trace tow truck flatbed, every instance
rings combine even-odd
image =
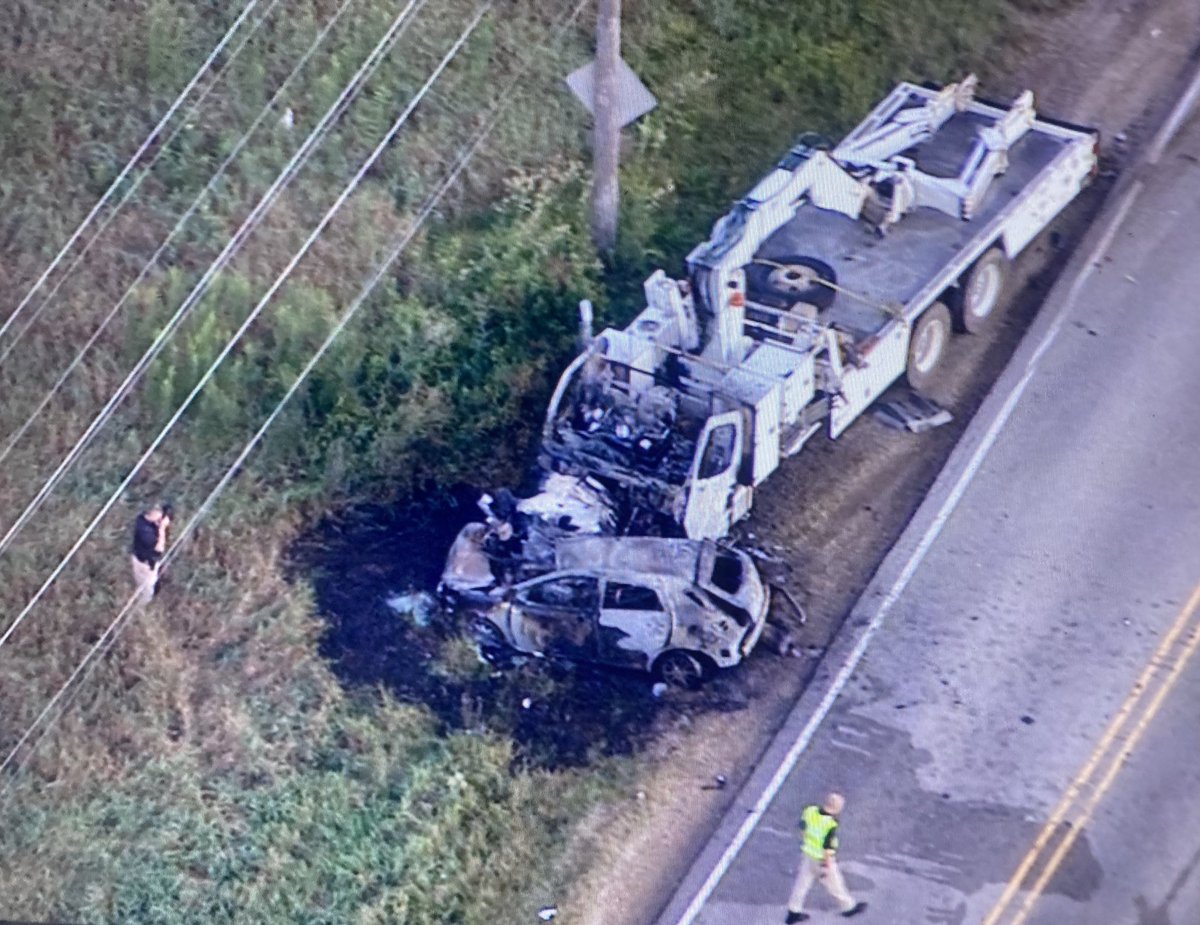
[[[1026,208],[1029,189],[1038,185],[1039,174],[1056,175],[1061,160],[1075,157],[1078,140],[1090,132],[1039,118],[1007,151],[1007,170],[993,178],[969,220],[930,207],[914,209],[896,230],[881,236],[859,219],[806,202],[799,206],[792,218],[770,236],[755,253],[755,259],[779,260],[798,255],[813,257],[831,265],[845,294],[821,313],[820,320],[861,337],[877,334],[891,317],[879,307],[899,303],[910,322],[924,309],[931,297],[947,289],[1005,231],[1014,211]],[[932,136],[902,153],[926,173],[943,178],[958,176],[970,155],[981,130],[995,126],[1006,114],[1006,108],[974,100],[966,110],[954,113]],[[925,106],[936,91],[903,83],[863,122],[866,130],[895,112]],[[1014,229],[1005,248],[1012,257],[1043,224],[1035,213],[1027,235],[1022,227]],[[855,139],[852,134],[833,154]]]

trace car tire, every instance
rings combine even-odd
[[[684,650],[670,650],[659,656],[655,663],[654,674],[661,681],[671,686],[687,690],[697,690],[709,676],[709,661],[702,655]]]
[[[751,263],[745,268],[748,291],[751,297],[766,305],[786,311],[798,303],[811,304],[818,310],[828,309],[837,295],[835,290],[816,280],[824,280],[836,286],[837,280],[835,271],[830,265],[818,259],[805,256],[785,256],[771,259],[770,263]]]
[[[928,307],[914,325],[909,344],[905,377],[910,387],[918,393],[923,393],[935,383],[950,342],[952,331],[951,314],[944,304],[938,302]]]
[[[960,278],[958,287],[952,293],[951,304],[955,329],[961,332],[979,334],[991,326],[1003,305],[1009,260],[999,247],[993,247],[982,255]]]

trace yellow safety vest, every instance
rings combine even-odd
[[[804,825],[803,850],[806,855],[818,860],[824,860],[826,848],[826,841],[831,832],[837,828],[838,822],[836,818],[822,812],[818,805],[810,805],[803,810],[802,819]],[[831,848],[837,849],[836,835],[831,843]]]

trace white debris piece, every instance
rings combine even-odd
[[[429,625],[437,609],[437,603],[432,595],[424,591],[409,591],[404,593],[394,594],[386,598],[385,602],[389,608],[398,615],[411,617],[418,626],[425,627]]]
[[[595,534],[611,532],[615,521],[612,509],[602,489],[583,479],[559,473],[549,473],[544,480],[538,494],[520,501],[517,506],[520,512],[553,523],[559,523],[565,517],[576,531],[586,534]]]

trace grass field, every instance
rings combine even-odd
[[[943,80],[975,67],[984,50],[1014,39],[1010,0],[626,0],[625,55],[660,99],[660,107],[628,132],[620,251],[610,267],[597,262],[587,242],[587,121],[560,78],[588,58],[587,12],[553,52],[539,49],[566,5],[507,2],[486,19],[362,187],[177,427],[0,652],[0,744],[6,754],[119,611],[129,592],[125,532],[139,505],[168,496],[186,518],[215,483],[395,238],[406,228],[493,100],[508,100],[508,114],[408,253],[370,299],[175,564],[159,601],[134,618],[19,773],[5,776],[0,804],[0,916],[94,922],[524,923],[589,863],[575,826],[589,808],[619,796],[640,760],[637,745],[600,742],[582,761],[548,762],[521,736],[511,690],[490,706],[464,699],[454,722],[411,693],[420,685],[345,684],[319,653],[326,628],[310,581],[287,562],[287,550],[327,511],[400,500],[458,483],[493,484],[519,479],[552,376],[571,349],[577,299],[590,295],[609,319],[627,315],[650,268],[674,270],[716,217],[806,128],[837,135],[896,79]],[[331,0],[260,1],[266,21],[173,138],[159,142],[153,167],[83,261],[44,309],[38,297],[0,342],[0,384],[0,528],[9,529],[403,6],[398,0],[353,2],[228,171],[175,236],[167,236],[337,7]],[[215,0],[67,0],[47,6],[17,0],[0,32],[0,313],[15,306],[238,12]],[[264,292],[476,8],[463,0],[430,0],[329,137],[29,524],[0,552],[0,606],[11,624]],[[125,304],[36,419],[29,415],[121,298]],[[461,679],[481,667],[451,640],[428,670]],[[552,701],[558,681],[527,671],[518,682]],[[138,271],[165,239],[162,257],[142,280]]]

